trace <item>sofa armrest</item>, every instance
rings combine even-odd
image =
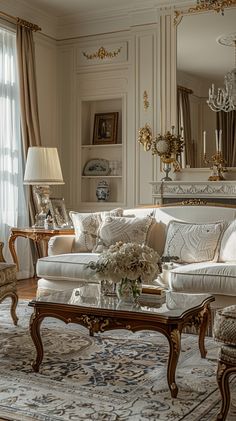
[[[48,255],[50,256],[54,255],[72,253],[72,248],[75,236],[73,235],[58,235],[51,237],[48,243]]]

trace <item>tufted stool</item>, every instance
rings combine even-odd
[[[217,417],[217,420],[226,420],[226,419],[230,404],[230,399],[229,378],[231,374],[236,373],[236,305],[232,305],[216,312],[216,316],[214,324],[213,335],[216,340],[225,343],[221,347],[219,355],[217,374],[217,380],[218,384],[221,394],[222,398],[222,402],[221,409]]]
[[[17,282],[16,277],[16,264],[6,263],[2,255],[2,251],[3,243],[0,242],[0,303],[6,298],[10,297],[12,301],[11,306],[11,316],[15,325],[17,325],[18,318],[16,314],[16,308],[18,301],[18,296],[16,290],[16,286]]]

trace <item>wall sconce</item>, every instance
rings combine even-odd
[[[161,180],[167,181],[172,179],[168,175],[171,170],[171,165],[172,163],[175,171],[180,171],[181,167],[176,157],[183,152],[184,143],[183,138],[183,130],[181,127],[181,134],[176,136],[175,132],[175,128],[176,127],[172,126],[171,131],[167,131],[164,135],[159,134],[155,137],[153,137],[151,129],[149,125],[145,124],[145,126],[139,129],[138,142],[142,144],[145,151],[151,150],[152,155],[158,155],[163,163],[163,169],[165,173],[165,177]]]
[[[49,147],[29,147],[27,156],[24,179],[24,184],[33,186],[33,194],[40,212],[35,217],[35,227],[43,227],[49,211],[50,195],[50,189],[49,185],[57,185],[64,184],[57,148]]]

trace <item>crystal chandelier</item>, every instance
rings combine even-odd
[[[230,46],[234,46],[235,58],[235,65],[234,69],[226,74],[224,80],[224,88],[219,88],[216,90],[213,83],[212,86],[209,90],[209,98],[207,102],[212,111],[218,112],[221,111],[228,112],[236,110],[236,33],[221,37],[217,40],[220,44]]]

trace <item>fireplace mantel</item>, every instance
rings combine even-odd
[[[152,188],[152,199],[154,204],[164,204],[174,202],[180,202],[189,199],[202,199],[202,202],[225,203],[234,204],[236,205],[236,181],[184,181],[169,181],[151,182]]]

